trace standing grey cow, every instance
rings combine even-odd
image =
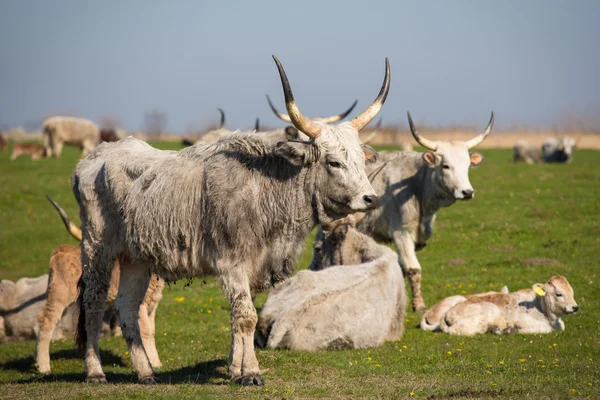
[[[257,319],[252,296],[291,275],[306,238],[317,224],[341,218],[351,213],[373,209],[379,200],[365,173],[365,163],[376,160],[376,152],[359,141],[358,132],[376,116],[386,99],[390,84],[389,63],[386,58],[385,79],[377,98],[364,112],[352,120],[336,126],[311,121],[303,116],[296,104],[286,75],[277,58],[273,56],[279,72],[289,113],[295,126],[312,139],[306,142],[295,141],[272,144],[253,133],[235,133],[212,144],[188,147],[178,152],[158,150],[143,142],[130,137],[115,143],[103,143],[87,158],[79,163],[72,175],[72,188],[80,208],[83,236],[82,245],[83,287],[80,293],[82,307],[78,330],[78,344],[85,349],[85,366],[88,382],[106,382],[99,357],[98,330],[115,258],[121,259],[120,287],[115,305],[131,356],[132,366],[141,383],[156,383],[155,375],[144,350],[138,323],[138,311],[152,272],[169,281],[211,274],[218,276],[224,293],[231,305],[231,345],[229,368],[233,381],[246,385],[263,385],[254,348],[253,337]]]
[[[522,161],[528,164],[541,163],[542,159],[540,148],[524,140],[518,140],[515,144],[513,148],[513,161],[516,163]]]
[[[57,116],[46,119],[43,123],[43,129],[45,156],[50,157],[60,158],[64,144],[76,146],[82,149],[82,158],[86,157],[90,151],[100,143],[100,130],[98,126],[90,120],[79,118]]]
[[[556,138],[548,138],[542,145],[542,155],[544,162],[551,163],[570,163],[573,155],[573,150],[576,146],[576,142],[573,138],[566,136]]]
[[[476,152],[469,154],[469,150],[480,144],[490,134],[494,120],[493,111],[485,132],[465,142],[459,141],[431,141],[420,135],[415,128],[409,112],[408,119],[412,135],[419,144],[430,150],[424,153],[412,152],[380,152],[380,160],[387,163],[381,172],[374,177],[372,184],[380,198],[377,208],[356,225],[358,230],[371,235],[377,239],[385,241],[393,240],[397,248],[400,264],[411,285],[413,310],[425,311],[425,304],[421,292],[421,267],[415,253],[425,247],[427,241],[431,236],[436,214],[441,207],[448,207],[458,200],[467,200],[474,197],[474,190],[470,183],[468,173],[470,167],[479,165],[483,160],[483,156]],[[322,256],[321,248],[323,239],[322,229],[315,238],[314,246],[313,265],[318,265]],[[367,172],[380,167],[379,165],[368,165]]]

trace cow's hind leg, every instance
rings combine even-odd
[[[264,381],[261,375],[254,348],[254,333],[257,321],[257,313],[253,304],[247,276],[242,266],[238,266],[228,271],[221,279],[223,289],[231,305],[231,314],[230,318],[232,330],[229,363],[229,368],[233,381],[245,386],[264,385]]]
[[[156,384],[156,379],[155,374],[145,350],[140,331],[140,325],[138,319],[141,305],[148,288],[150,277],[150,271],[148,266],[144,264],[121,264],[121,273],[119,285],[119,290],[114,304],[125,340],[129,348],[133,370],[137,373],[140,383],[147,384]]]

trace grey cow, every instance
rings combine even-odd
[[[406,304],[405,283],[395,252],[385,245],[378,244],[370,237],[357,231],[352,220],[358,213],[347,217],[334,225],[324,242],[324,257],[318,271],[311,270],[301,271],[295,276],[279,284],[271,291],[259,317],[255,338],[261,347],[278,348],[312,351],[333,349],[377,347],[387,340],[397,340],[403,333]]]
[[[574,149],[576,145],[576,141],[572,138],[567,136],[555,138],[548,138],[542,145],[542,156],[545,163],[570,163],[572,159]]]
[[[415,253],[424,247],[431,236],[436,214],[441,207],[448,207],[458,200],[467,200],[474,197],[474,190],[470,183],[468,173],[470,167],[479,165],[483,160],[483,156],[477,152],[469,154],[469,150],[482,142],[491,131],[494,120],[493,112],[488,125],[483,133],[466,142],[458,141],[431,141],[418,134],[409,113],[408,117],[412,135],[418,143],[430,150],[424,153],[412,152],[380,152],[380,160],[387,163],[382,171],[374,177],[372,184],[380,198],[377,208],[368,214],[357,226],[357,230],[371,235],[379,240],[388,241],[393,240],[397,248],[400,264],[409,280],[413,297],[412,303],[414,311],[422,311],[426,308],[421,292],[421,267]],[[312,267],[320,264],[322,240],[322,232],[318,232],[314,244],[314,253]],[[367,167],[368,172],[381,166],[373,165]]]
[[[118,257],[122,263],[119,291],[115,304],[124,336],[128,344],[133,368],[141,383],[156,383],[155,375],[143,348],[138,322],[138,310],[147,288],[151,272],[169,281],[211,274],[218,276],[224,293],[231,305],[231,345],[229,368],[233,381],[246,385],[263,385],[253,341],[257,315],[252,300],[253,295],[286,278],[292,273],[306,238],[317,224],[329,222],[355,212],[373,209],[379,200],[365,173],[365,163],[376,160],[376,152],[359,141],[358,132],[376,116],[386,99],[390,83],[389,63],[387,59],[384,83],[375,101],[361,114],[352,120],[335,126],[312,121],[302,116],[296,104],[287,77],[279,61],[274,57],[281,79],[288,111],[295,126],[312,139],[306,142],[294,141],[272,144],[253,133],[235,133],[212,144],[188,147],[178,152],[158,150],[132,137],[119,142],[102,144],[87,158],[79,163],[72,176],[72,188],[80,208],[83,235],[82,246],[83,283],[78,343],[85,351],[85,368],[89,382],[106,382],[99,357],[98,329],[114,260]]]
[[[522,161],[528,164],[533,164],[542,162],[542,156],[541,151],[539,147],[528,142],[524,140],[518,140],[515,144],[513,148],[513,161],[516,163]]]

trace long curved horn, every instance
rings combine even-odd
[[[67,230],[76,240],[81,241],[82,239],[82,235],[81,231],[69,218],[66,212],[50,197],[46,195],[47,199],[51,202],[58,212]]]
[[[259,118],[256,118],[255,125],[255,131],[257,131],[258,133],[260,125],[259,124]]]
[[[220,124],[219,129],[223,128],[225,124],[226,118],[225,120],[225,115],[224,111],[221,108],[217,108],[217,109],[221,115],[220,122]]]
[[[303,116],[295,102],[291,88],[285,72],[277,57],[273,55],[273,58],[277,66],[280,76],[286,103],[286,107],[290,120],[295,127],[312,139],[316,139],[321,133],[321,127]]]
[[[377,135],[378,134],[382,124],[382,119],[380,118],[375,128],[371,134],[364,140],[362,140],[362,144],[369,144]]]
[[[331,123],[339,121],[346,117],[349,113],[350,114],[357,104],[359,100],[355,100],[349,109],[340,114],[328,117],[311,118],[312,120],[317,121],[324,123]],[[276,116],[282,120],[288,122],[292,122],[289,116],[277,110],[277,109],[272,102],[269,96],[270,95],[266,95],[269,106]]]
[[[494,114],[492,110],[490,120],[484,132],[481,134],[473,138],[466,142],[468,149],[471,149],[475,147],[484,141],[486,137],[490,134],[494,123]]]
[[[351,125],[358,131],[362,129],[372,121],[381,109],[387,97],[389,91],[391,75],[390,74],[390,67],[388,58],[386,58],[385,61],[386,66],[385,71],[385,75],[383,83],[380,91],[378,95],[372,104],[362,113],[356,117],[351,121]]]
[[[409,111],[407,111],[407,115],[411,132],[415,140],[422,146],[430,150],[435,151],[437,150],[437,143],[426,138],[418,134],[418,133],[414,125],[411,115]]]
[[[339,121],[343,119],[348,115],[350,114],[357,104],[359,100],[355,100],[354,102],[349,109],[344,112],[340,114],[328,117],[316,118],[314,119],[319,121],[320,122],[327,123],[327,124]]]
[[[277,117],[286,122],[291,123],[291,120],[289,116],[278,111],[270,99],[269,95],[268,94],[266,95],[268,103],[271,109],[275,114]]]

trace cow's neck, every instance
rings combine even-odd
[[[427,166],[423,161],[422,164],[418,170],[418,177],[417,181],[420,186],[416,193],[420,193],[419,205],[422,218],[429,218],[436,214],[440,208],[452,205],[455,201],[454,197],[447,193],[439,187],[436,181],[436,170]]]
[[[555,314],[551,311],[542,297],[536,295],[536,306],[548,321],[553,330],[562,330],[562,326],[560,317]]]

